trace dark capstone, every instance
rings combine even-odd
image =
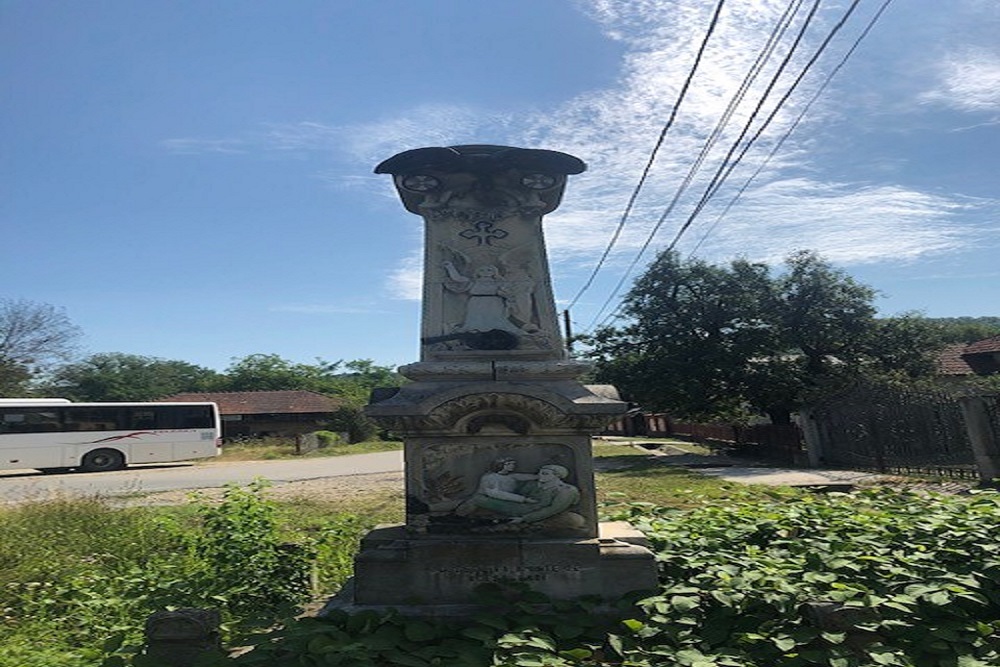
[[[460,145],[462,146],[420,148],[400,153],[380,163],[375,169],[375,173],[396,175],[409,174],[429,169],[445,172],[493,173],[505,171],[512,168],[565,175],[578,174],[586,170],[586,164],[580,159],[565,153],[540,149],[530,149],[490,145]]]

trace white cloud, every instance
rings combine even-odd
[[[235,139],[210,139],[188,138],[176,138],[161,141],[161,145],[169,152],[177,154],[192,154],[213,153],[236,154],[247,152],[247,146],[243,140]]]
[[[922,94],[921,99],[926,102],[942,105],[969,112],[1000,111],[1000,51],[993,51],[982,48],[970,48],[950,53],[938,66],[936,86]]]
[[[423,263],[421,251],[417,252],[404,259],[399,267],[390,274],[388,282],[389,290],[393,298],[408,300],[420,300],[422,293],[422,271]]]
[[[386,312],[386,311],[370,307],[360,306],[351,306],[340,304],[321,304],[315,303],[303,304],[285,304],[272,306],[268,308],[268,312],[278,312],[299,314],[306,315],[320,315],[343,314],[351,315],[358,314],[370,314],[374,312]]]

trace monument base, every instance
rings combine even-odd
[[[355,575],[350,585],[328,602],[319,615],[336,609],[350,611],[394,609],[406,615],[433,617],[466,616],[477,608],[475,590],[480,585],[491,582],[521,582],[554,600],[569,600],[593,595],[611,603],[634,591],[654,591],[657,586],[656,565],[645,536],[625,522],[600,523],[599,537],[588,539],[415,536],[408,534],[402,526],[377,527],[365,537],[355,561]]]

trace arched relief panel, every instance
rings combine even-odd
[[[524,434],[541,430],[564,427],[572,423],[573,419],[555,404],[530,395],[502,392],[488,392],[462,395],[441,402],[430,410],[425,418],[427,424],[432,428],[461,433],[472,433],[490,425],[503,426],[515,432]]]

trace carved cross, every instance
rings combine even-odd
[[[479,221],[473,224],[473,229],[468,229],[461,232],[460,236],[470,240],[475,239],[477,242],[477,246],[488,245],[492,245],[492,240],[497,239],[502,239],[508,236],[508,232],[501,229],[493,229],[493,223],[487,221]]]

